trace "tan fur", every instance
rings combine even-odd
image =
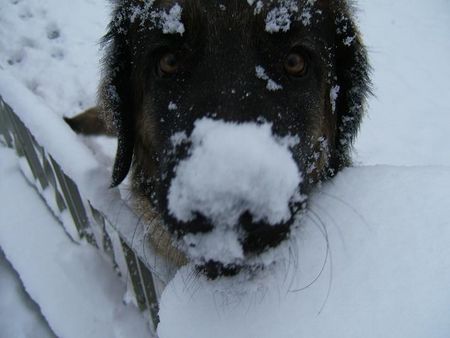
[[[116,136],[115,128],[108,124],[106,120],[102,116],[98,107],[93,107],[76,116],[72,118],[64,117],[65,121],[70,125],[72,129],[78,133],[90,136],[91,135],[99,135]]]
[[[136,194],[134,200],[133,208],[142,219],[142,220],[147,226],[146,232],[151,246],[156,252],[158,254],[166,258],[176,266],[180,267],[188,262],[186,256],[174,246],[173,235],[168,232],[162,225],[162,222],[158,214],[150,204],[147,198],[144,197],[139,194]]]

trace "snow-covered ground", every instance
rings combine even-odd
[[[54,336],[45,319],[42,315],[38,306],[28,295],[22,287],[19,277],[14,269],[6,259],[2,251],[0,251],[0,326],[2,329],[0,333],[2,337],[53,338]]]
[[[290,243],[292,255],[287,257],[286,266],[279,266],[251,280],[234,279],[215,282],[192,279],[188,267],[181,270],[165,291],[161,304],[159,338],[262,337],[428,337],[445,338],[450,336],[450,224],[448,206],[450,202],[450,125],[450,65],[450,4],[448,0],[421,1],[417,0],[359,0],[360,23],[372,60],[375,97],[371,98],[368,117],[364,122],[356,146],[355,160],[360,167],[346,170],[312,199],[310,219]],[[64,242],[60,229],[35,192],[16,171],[18,167],[10,151],[0,150],[0,245],[26,285],[28,293],[40,304],[43,313],[56,335],[67,337],[138,337],[147,335],[140,316],[133,308],[120,305],[125,288],[113,276],[106,263],[102,264],[91,249]],[[98,80],[98,39],[104,33],[109,9],[103,0],[60,1],[54,0],[1,0],[0,5],[0,94],[17,109],[29,110],[36,114],[52,112],[55,116],[72,115],[93,104]],[[98,296],[79,294],[76,302],[70,302],[83,287],[50,294],[42,284],[44,272],[53,270],[38,264],[39,259],[25,250],[23,233],[31,223],[50,234],[40,240],[61,249],[63,261],[74,263],[77,268],[66,272],[63,281],[79,278]],[[17,293],[17,298],[0,298],[0,337],[37,337],[28,334],[39,318],[35,309],[24,311],[23,294]],[[63,123],[53,122],[61,135],[77,142]],[[1,277],[0,295],[12,285],[12,277]],[[98,141],[78,139],[99,155]],[[97,270],[96,274],[76,274],[82,264],[89,264],[85,270]],[[36,116],[31,116],[35,129],[45,128]],[[39,331],[42,337],[51,337],[44,322]],[[0,262],[2,275],[12,271]],[[64,159],[54,141],[50,146]],[[81,321],[85,329],[100,330],[80,333]],[[101,156],[101,163],[109,163],[108,156]],[[51,236],[58,244],[47,242]],[[375,164],[396,165],[369,167]],[[73,298],[60,298],[64,293]],[[86,303],[95,308],[84,309]],[[78,312],[71,306],[80,306]]]
[[[161,338],[187,337],[250,338],[346,337],[357,338],[398,337],[421,338],[430,337],[445,338],[450,336],[450,221],[448,216],[450,201],[450,168],[436,167],[409,167],[373,166],[346,169],[310,200],[310,213],[289,243],[283,245],[288,249],[283,263],[251,279],[244,276],[212,282],[188,279],[192,274],[189,268],[182,269],[166,289],[161,302],[159,334]]]
[[[369,49],[371,61],[374,69],[373,76],[375,97],[370,100],[369,114],[363,125],[356,143],[357,159],[362,164],[427,165],[450,165],[450,143],[448,137],[450,130],[450,105],[447,98],[450,97],[450,86],[448,82],[450,74],[450,3],[446,0],[423,1],[419,0],[358,0],[361,10],[359,14],[362,31]]]
[[[4,251],[6,257],[17,271],[24,282],[27,293],[40,305],[40,309],[57,337],[84,337],[115,337],[119,338],[136,337],[148,337],[150,333],[146,322],[135,306],[123,304],[126,287],[117,277],[111,265],[99,255],[95,249],[86,244],[78,246],[69,238],[35,190],[29,185],[20,172],[19,164],[13,151],[2,147],[0,151],[0,171],[1,175],[0,186],[2,211],[0,215],[0,244]],[[27,327],[40,319],[30,320],[31,314],[27,314],[22,307],[5,298],[0,299],[0,337],[47,337],[44,328],[40,332],[30,331],[32,327]]]

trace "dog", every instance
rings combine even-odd
[[[207,1],[195,0],[115,0],[113,13],[108,32],[104,38],[105,56],[98,106],[78,116],[66,120],[75,131],[84,134],[105,134],[118,136],[118,146],[112,176],[112,187],[119,185],[131,170],[131,182],[138,211],[149,218],[160,217],[163,225],[152,230],[154,245],[181,264],[185,260],[176,243],[187,234],[208,233],[215,227],[208,218],[200,214],[188,222],[179,221],[168,209],[168,193],[177,165],[189,155],[189,144],[175,154],[171,150],[171,137],[181,130],[189,135],[193,131],[195,121],[203,117],[237,123],[264,121],[271,123],[273,134],[278,136],[297,135],[301,139],[292,149],[292,156],[304,176],[299,188],[303,196],[308,195],[318,183],[329,179],[343,168],[351,164],[351,147],[363,116],[367,97],[370,93],[370,69],[366,49],[354,20],[354,9],[348,0],[228,0]],[[240,217],[241,243],[246,257],[258,255],[288,238],[292,225],[292,220],[273,226],[246,213]],[[246,263],[225,265],[209,259],[197,267],[210,278],[238,273]]]

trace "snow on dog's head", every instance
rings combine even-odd
[[[270,124],[242,123],[229,123],[204,118],[197,121],[189,139],[181,140],[191,144],[189,155],[177,165],[168,193],[168,211],[180,224],[181,228],[184,224],[188,233],[182,237],[188,254],[195,261],[205,263],[212,261],[228,265],[240,263],[251,245],[247,242],[249,233],[259,231],[263,229],[267,232],[285,232],[287,223],[293,218],[293,205],[301,200],[299,189],[302,177],[289,149],[299,141],[293,137],[276,138],[272,133]],[[199,222],[208,223],[211,227],[195,234],[188,231],[189,226]],[[180,145],[180,138],[174,137],[174,146]]]

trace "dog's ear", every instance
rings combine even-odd
[[[366,48],[362,41],[361,36],[351,15],[352,9],[344,5],[339,5],[334,10],[335,25],[336,67],[336,81],[335,85],[339,86],[338,96],[336,102],[337,125],[336,144],[338,158],[335,169],[339,169],[350,164],[350,155],[351,147],[358,130],[364,113],[367,96],[371,93],[371,85],[369,77],[370,70]]]
[[[104,135],[113,137],[117,135],[116,131],[113,126],[108,124],[100,110],[97,106],[89,109],[71,118],[67,117],[63,117],[66,123],[70,126],[72,130],[78,134],[91,136],[95,136]]]
[[[130,169],[132,161],[135,139],[133,117],[136,106],[131,81],[132,64],[129,43],[126,32],[126,27],[129,27],[129,19],[124,19],[120,9],[117,9],[110,24],[108,32],[103,41],[106,49],[105,57],[103,61],[104,65],[103,81],[100,96],[103,108],[117,130],[118,142],[115,161],[113,169],[111,187],[119,185],[126,177]]]

